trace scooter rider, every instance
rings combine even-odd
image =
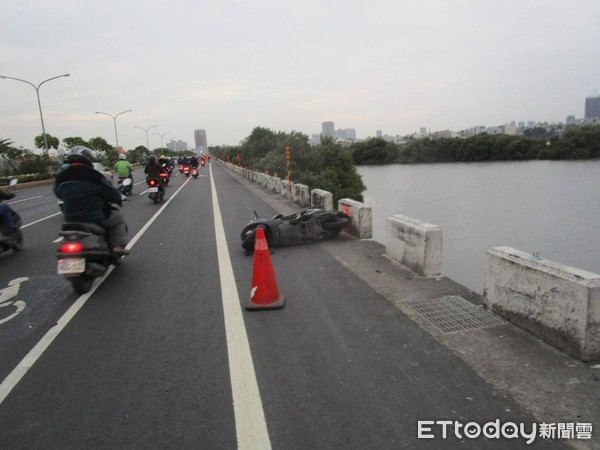
[[[132,172],[133,174],[133,167],[131,163],[127,160],[125,154],[121,153],[119,156],[119,161],[115,164],[115,169],[119,178],[129,178],[133,179]]]
[[[148,162],[144,168],[144,172],[146,175],[146,179],[161,179],[160,174],[163,173],[169,173],[158,163],[155,155],[150,155]]]
[[[7,204],[0,203],[0,223],[4,226],[6,230],[9,235],[16,234],[17,230],[14,225],[12,218],[12,213],[10,208]],[[13,193],[6,193],[0,190],[0,201],[4,200],[8,200],[14,198],[15,194]]]
[[[111,203],[121,205],[122,194],[108,183],[102,174],[93,168],[93,153],[88,147],[77,146],[72,148],[67,159],[69,166],[55,176],[54,194],[64,202],[64,216],[66,222],[87,222],[96,224],[106,229],[109,242],[113,252],[123,254],[129,253],[125,248],[127,241],[127,226],[123,216],[120,211],[110,206]]]

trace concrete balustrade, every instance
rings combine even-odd
[[[488,250],[484,294],[484,302],[491,311],[568,354],[584,361],[600,361],[600,275],[574,268],[549,260],[534,258],[529,254],[507,247],[496,247]],[[386,252],[388,256],[417,273],[426,276],[437,276],[441,274],[442,249],[442,231],[439,226],[398,214],[388,217],[386,243]],[[361,239],[372,239],[372,210],[366,204],[350,199],[340,199],[337,209],[352,217],[351,225],[344,231]],[[318,189],[309,192],[307,186],[292,183],[281,179],[279,194],[300,205],[318,208],[333,209],[331,193]],[[254,172],[227,163],[228,167],[258,183],[259,176]],[[280,184],[275,180],[272,185]]]
[[[298,183],[294,183],[292,187],[292,201],[301,207],[306,207],[310,206],[310,190],[309,186],[302,184]]]
[[[416,219],[401,215],[394,215],[388,218],[387,225],[386,254],[395,260],[417,273],[424,276],[437,276],[441,275],[442,257],[442,231],[439,226],[420,221]]]
[[[319,189],[312,189],[310,196],[310,204],[311,208],[318,208],[328,210],[333,210],[333,194],[327,191]]]
[[[351,217],[351,222],[350,227],[345,230],[347,232],[352,235],[361,239],[372,239],[372,211],[370,207],[363,203],[350,199],[345,198],[338,201],[338,211],[341,211]]]
[[[600,360],[600,275],[574,268],[549,260],[533,258],[529,254],[507,247],[494,247],[487,252],[487,262],[484,295],[486,305],[495,313],[567,353],[584,361]]]
[[[291,185],[293,185],[293,183],[292,183],[287,180],[282,180],[281,183],[281,190],[280,192],[281,196],[285,197],[286,199],[291,200]]]

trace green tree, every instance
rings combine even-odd
[[[107,153],[113,150],[113,146],[108,143],[104,138],[100,137],[97,137],[93,138],[88,141],[89,145],[89,147],[97,152]]]
[[[366,188],[354,164],[350,148],[344,147],[339,144],[334,143],[331,139],[324,139],[320,145],[314,147],[312,154],[317,170],[304,171],[299,174],[298,182],[329,191],[333,196],[335,206],[340,198],[351,198],[358,201],[363,201],[363,192]]]
[[[145,146],[139,146],[134,149],[126,152],[127,159],[134,164],[140,164],[144,162],[146,158],[150,153]]]
[[[18,170],[16,163],[16,160],[22,158],[25,152],[12,146],[13,142],[8,139],[0,139],[0,157],[7,162],[10,167],[10,172],[14,175],[16,175]]]
[[[58,148],[60,142],[59,138],[53,136],[47,133],[46,132],[46,137],[49,148],[59,149]],[[44,141],[43,134],[40,134],[34,138],[34,144],[36,148],[44,149]]]
[[[362,165],[385,164],[396,162],[399,152],[398,146],[392,142],[388,142],[380,138],[372,138],[362,142],[356,142],[351,145],[352,156],[355,164]]]
[[[90,144],[82,138],[80,137],[67,137],[62,140],[63,144],[66,148],[72,148],[76,146],[81,146],[90,147]]]

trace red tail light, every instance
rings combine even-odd
[[[59,252],[62,253],[77,253],[82,251],[83,247],[82,243],[78,242],[68,242],[61,244],[59,247]]]
[[[160,177],[167,177],[167,174],[165,173],[160,173]]]
[[[149,184],[150,186],[154,186],[156,185],[156,181],[154,179],[150,179],[152,180],[149,180]]]

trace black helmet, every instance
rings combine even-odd
[[[67,162],[71,164],[72,163],[77,163],[84,164],[90,167],[94,167],[92,163],[94,158],[93,151],[87,147],[81,146],[76,146],[71,149],[69,154],[67,158]]]
[[[157,159],[155,155],[150,155],[148,159],[148,162],[152,164],[156,164],[157,163]]]

